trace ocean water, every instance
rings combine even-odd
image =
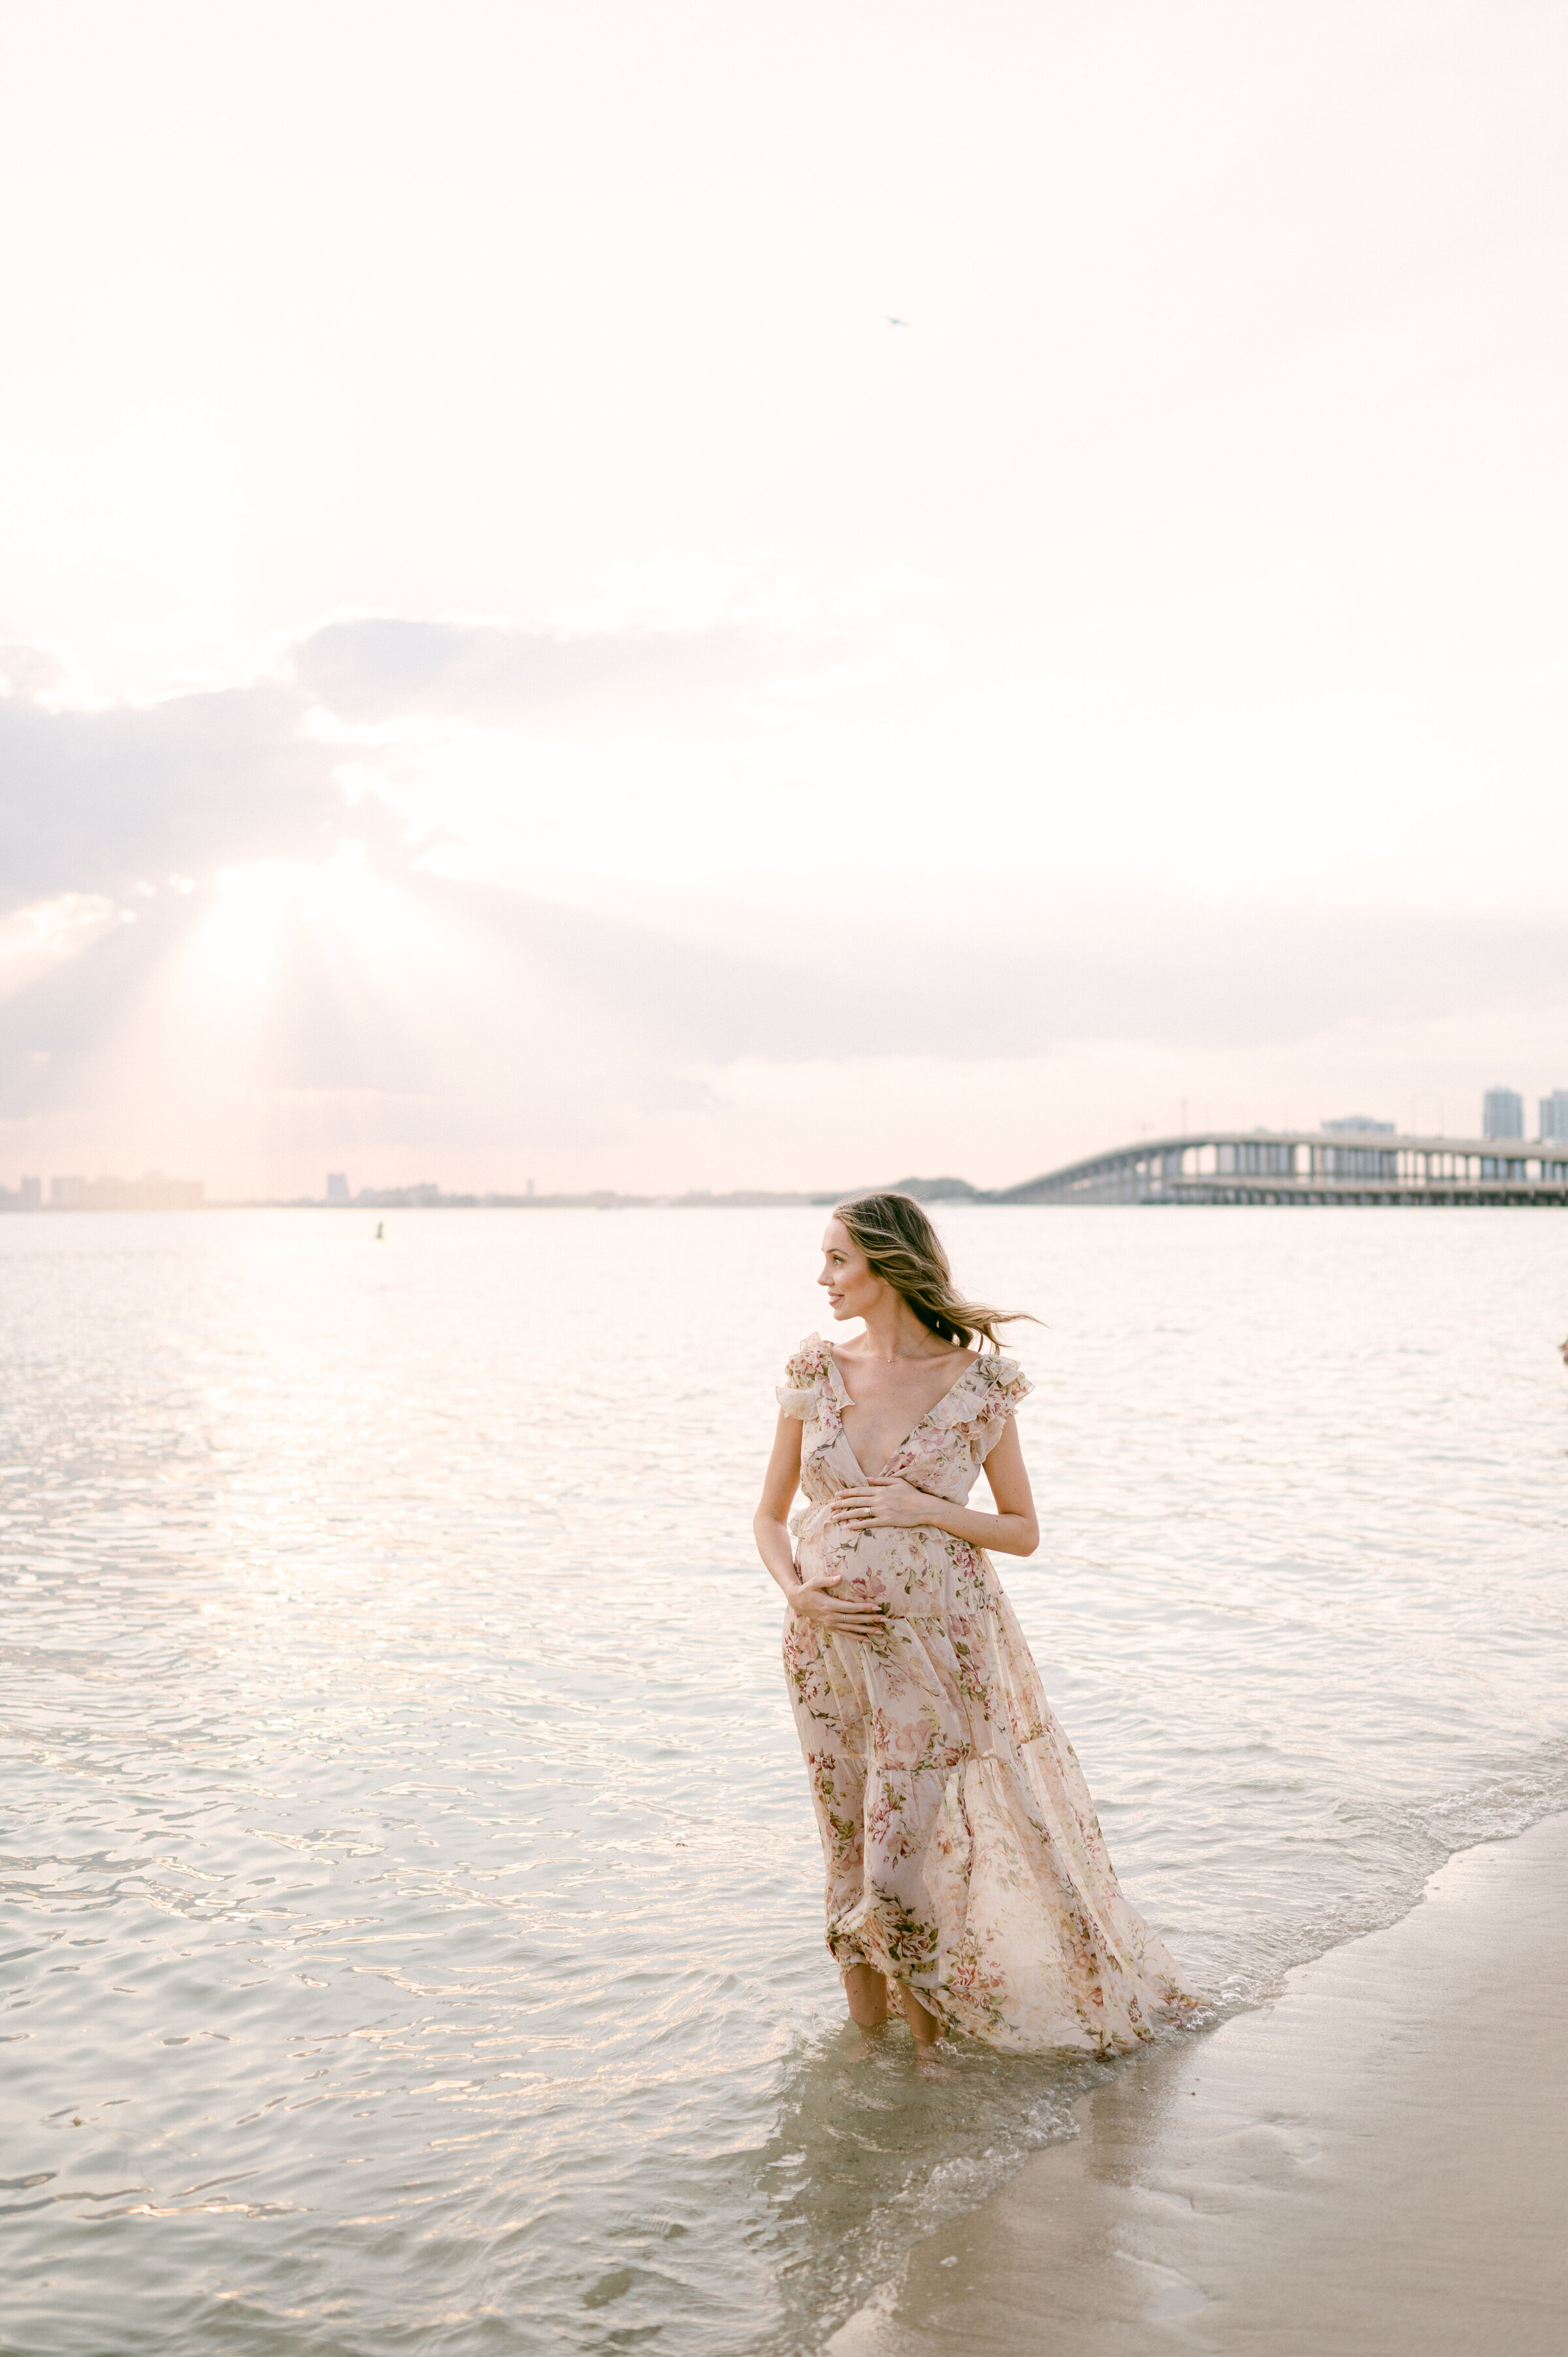
[[[1056,2134],[1095,2065],[1008,2061],[964,2048],[945,2080],[918,2079],[902,2029],[864,2061],[822,1942],[820,1859],[778,1661],[781,1604],[751,1555],[748,1526],[784,1352],[815,1325],[818,1213],[787,1211],[391,1214],[244,1213],[0,1220],[3,1854],[0,1857],[0,2350],[20,2357],[516,2357],[642,2348],[684,2357],[814,2353],[924,2233]],[[1567,1221],[1523,1211],[969,1209],[944,1217],[961,1280],[1047,1322],[1013,1330],[1037,1388],[1021,1419],[1046,1534],[1030,1562],[1000,1566],[1097,1798],[1123,1884],[1222,2007],[1254,2001],[1294,1962],[1404,1910],[1444,1854],[1568,1805]]]

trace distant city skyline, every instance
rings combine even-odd
[[[202,1181],[169,1178],[161,1172],[148,1172],[134,1180],[104,1174],[91,1179],[80,1175],[59,1175],[49,1178],[47,1197],[41,1176],[21,1175],[15,1189],[0,1185],[0,1210],[14,1211],[162,1210],[203,1208],[207,1193]]]
[[[204,1182],[172,1178],[151,1170],[137,1181],[111,1177],[52,1176],[46,1195],[40,1176],[22,1176],[14,1190],[0,1183],[0,1211],[197,1208],[228,1199],[208,1196]],[[437,1180],[370,1182],[354,1189],[346,1171],[327,1172],[320,1193],[269,1199],[306,1206],[348,1209],[434,1208],[447,1202],[549,1204],[555,1196],[537,1194],[532,1177],[511,1188],[448,1190]],[[1519,1092],[1499,1085],[1483,1092],[1481,1125],[1476,1133],[1454,1132],[1448,1141],[1457,1147],[1492,1143],[1568,1143],[1568,1090],[1555,1090],[1539,1101],[1539,1127],[1534,1142],[1524,1138],[1524,1099]],[[645,1192],[603,1185],[554,1192],[572,1200],[698,1201],[739,1200],[810,1201],[829,1200],[833,1190],[819,1182],[798,1189],[770,1187],[762,1178],[739,1190],[705,1188]],[[1449,1136],[1444,1131],[1406,1132],[1382,1117],[1353,1113],[1324,1118],[1316,1125],[1317,1134],[1327,1137],[1401,1140]],[[1390,1176],[1395,1161],[1391,1148],[1332,1148],[1326,1168],[1330,1176]],[[1026,1182],[1017,1178],[990,1190],[958,1179],[873,1182],[912,1185],[924,1200],[980,1199]],[[1251,1139],[1303,1134],[1258,1125],[1219,1124],[1187,1135],[1211,1135],[1215,1129],[1237,1133],[1240,1151]],[[1129,1149],[1131,1140],[1103,1140],[1094,1151],[1112,1154]],[[1266,1157],[1256,1165],[1259,1176],[1283,1172]],[[1041,1165],[1037,1176],[1064,1165]]]

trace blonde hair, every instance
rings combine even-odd
[[[967,1349],[972,1337],[983,1337],[993,1351],[1001,1349],[994,1328],[1029,1314],[1006,1312],[966,1299],[956,1291],[947,1254],[927,1213],[911,1196],[888,1191],[852,1197],[835,1206],[833,1212],[874,1274],[894,1287],[923,1324],[943,1340]]]

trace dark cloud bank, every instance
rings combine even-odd
[[[298,694],[272,685],[175,697],[144,707],[52,712],[11,697],[0,702],[0,905],[8,909],[75,890],[124,899],[143,882],[178,874],[204,878],[221,866],[256,858],[326,856],[343,832],[344,801],[326,749],[301,737]]]
[[[610,726],[633,705],[641,716],[674,702],[702,709],[831,658],[830,643],[742,628],[685,632],[638,630],[571,637],[492,627],[369,617],[330,622],[295,644],[269,681],[105,709],[53,710],[19,694],[0,699],[0,910],[74,890],[123,897],[175,873],[207,880],[218,868],[260,857],[309,858],[327,855],[346,830],[345,798],[334,777],[344,750],[306,733],[306,716],[316,707],[359,726],[395,716],[438,716],[490,725]],[[5,665],[14,679],[38,666],[37,651],[24,649]],[[361,835],[381,818],[360,807],[352,830]]]
[[[0,1006],[0,1118],[91,1103],[103,1089],[124,1017],[209,905],[219,869],[257,858],[323,859],[350,833],[446,933],[484,944],[484,976],[392,1004],[315,929],[289,939],[266,1017],[265,1079],[280,1091],[370,1095],[420,1107],[425,1135],[509,1135],[515,1107],[598,1086],[628,1103],[676,1101],[681,1068],[750,1056],[767,1061],[864,1055],[1026,1056],[1079,1039],[1136,1039],[1193,1048],[1289,1043],[1350,1017],[1394,1020],[1558,1004],[1560,945],[1552,927],[1498,918],[1326,916],[1297,908],[1097,898],[1006,883],[997,937],[972,912],[984,887],[966,884],[964,924],[910,922],[907,910],[846,914],[842,881],[829,918],[802,886],[800,909],[700,942],[671,901],[650,893],[639,918],[610,917],[416,872],[391,813],[371,801],[349,808],[333,773],[344,752],[305,731],[313,707],[354,722],[419,711],[517,724],[647,690],[692,696],[761,682],[786,661],[760,634],[630,632],[593,640],[373,618],[329,624],[295,646],[276,676],[260,683],[102,710],[50,710],[16,696],[0,700],[0,907],[13,910],[67,892],[102,894],[136,918]],[[196,879],[186,898],[163,889],[171,876]]]

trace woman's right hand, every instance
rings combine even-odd
[[[832,1588],[843,1585],[842,1581],[825,1585],[804,1582],[789,1592],[788,1599],[793,1612],[832,1635],[871,1641],[886,1635],[887,1615],[880,1608],[858,1598],[843,1598],[832,1593]]]

